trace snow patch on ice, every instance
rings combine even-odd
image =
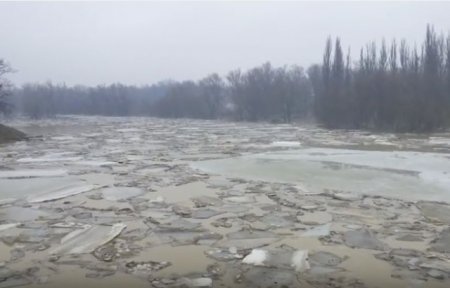
[[[306,250],[298,250],[294,252],[291,261],[291,266],[298,272],[303,272],[310,269],[310,265],[308,261],[308,251]]]
[[[268,256],[268,252],[264,250],[260,249],[253,249],[250,254],[245,257],[242,261],[242,263],[259,266],[264,266],[264,261],[266,260]]]

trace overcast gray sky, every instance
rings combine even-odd
[[[355,52],[368,41],[404,37],[412,43],[422,41],[427,22],[434,24],[436,30],[446,32],[450,30],[450,3],[384,2],[276,2],[146,2],[48,3],[0,2],[0,57],[7,61],[18,71],[9,77],[16,84],[49,80],[58,83],[94,85],[121,82],[127,84],[147,84],[170,78],[175,80],[198,79],[215,71],[222,75],[235,68],[247,69],[267,61],[275,65],[296,64],[306,67],[312,63],[321,61],[323,47],[327,35],[340,36],[345,47],[350,45]]]

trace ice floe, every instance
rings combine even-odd
[[[111,226],[95,225],[85,225],[84,228],[74,231],[68,234],[61,239],[60,245],[51,250],[50,254],[78,254],[89,253],[93,252],[96,248],[107,243],[112,240],[120,234],[122,230],[126,228],[126,224],[118,223]]]

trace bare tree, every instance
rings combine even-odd
[[[12,72],[12,70],[10,66],[2,59],[0,59],[0,115],[2,114],[6,115],[10,114],[12,110],[12,106],[8,98],[11,96],[11,83],[5,78],[4,77],[5,74]]]
[[[224,82],[218,74],[214,73],[200,80],[198,84],[203,101],[205,101],[208,108],[208,119],[214,119],[219,117],[220,111],[222,106],[224,102],[224,86],[225,86]]]

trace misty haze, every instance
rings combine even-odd
[[[128,287],[258,287],[449,288],[450,277],[450,2],[180,2],[0,2],[0,288],[13,287]]]

